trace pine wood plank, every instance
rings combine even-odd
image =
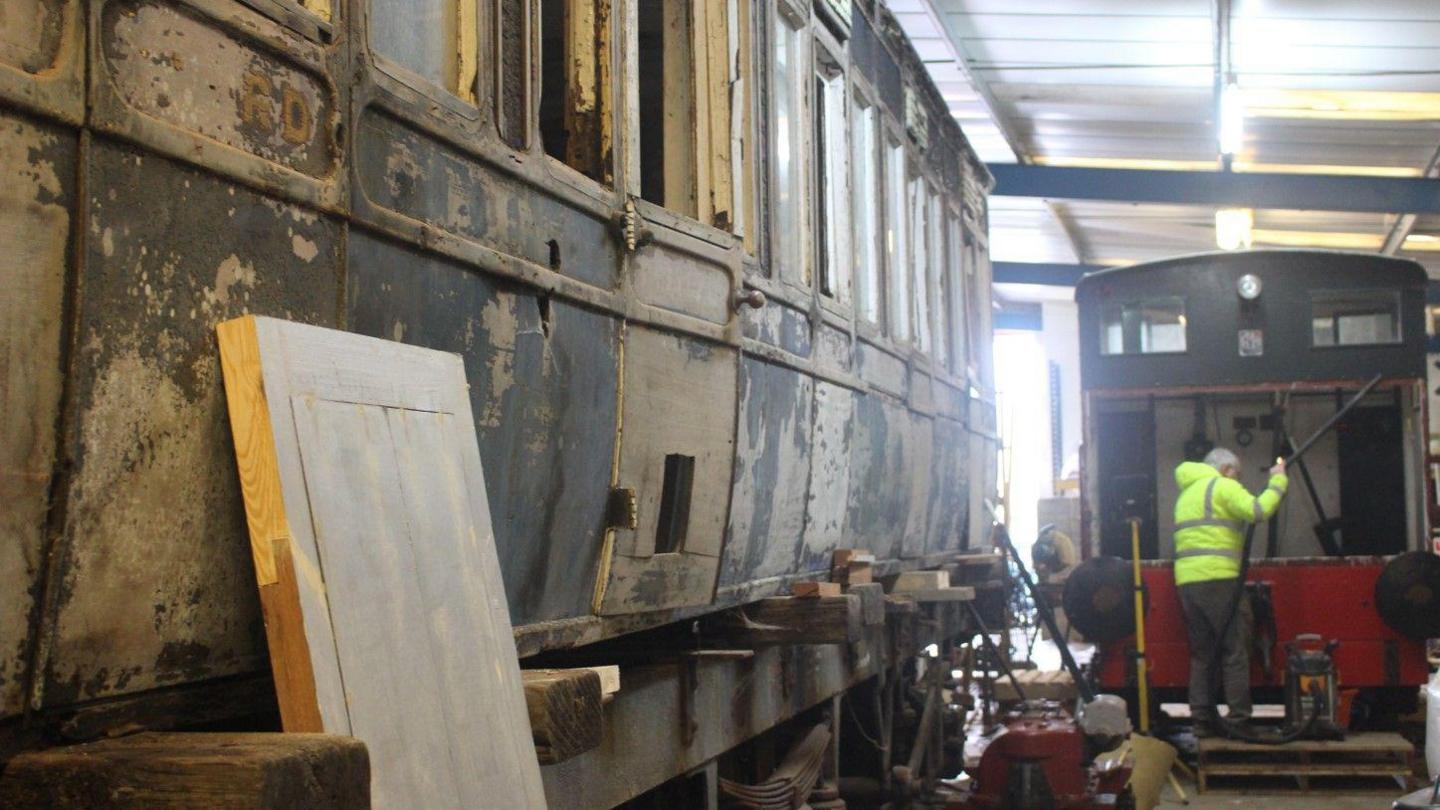
[[[317,721],[322,731],[359,736],[371,750],[376,807],[545,806],[497,559],[463,365],[455,355],[266,318],[247,318],[221,325],[227,398],[239,396],[236,446],[261,446],[259,409],[267,413],[275,464],[263,469],[240,459],[242,490],[262,532],[286,525],[291,533],[270,545],[275,581],[260,585],[285,730]]]

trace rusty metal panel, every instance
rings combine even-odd
[[[69,123],[80,123],[84,114],[83,77],[83,30],[79,0],[5,0],[0,6],[0,98],[38,113],[52,116]]]
[[[62,387],[65,288],[75,197],[76,138],[73,133],[0,112],[0,245],[0,278],[5,279],[0,299],[0,719],[23,711],[30,623],[39,589]]]
[[[92,78],[93,126],[143,143],[172,157],[194,162],[291,199],[330,207],[340,204],[338,124],[339,97],[326,71],[339,50],[317,45],[264,16],[236,4],[202,0],[193,6],[154,0],[114,0],[97,4],[92,12],[92,57],[95,67]]]
[[[249,312],[326,325],[337,325],[339,230],[337,223],[159,158],[96,142],[88,156],[88,218],[78,296],[79,308],[63,454],[70,471],[65,487],[66,516],[46,591],[44,704],[57,705],[259,669],[265,666],[264,642],[214,340],[215,323]]]
[[[880,559],[899,558],[909,512],[909,468],[906,458],[906,438],[909,412],[902,406],[876,394],[857,397],[851,442],[850,483],[846,520],[847,534],[854,546],[868,548]]]
[[[747,356],[741,362],[740,405],[731,509],[720,581],[721,588],[800,572],[808,493],[815,383],[809,376]]]
[[[356,154],[357,187],[353,206],[361,216],[388,225],[384,215],[398,215],[410,223],[428,223],[503,254],[518,257],[605,290],[616,286],[619,265],[618,248],[607,222],[583,212],[521,180],[398,120],[388,113],[372,107],[358,116]]]
[[[347,252],[349,325],[352,331],[461,354],[466,365],[497,545],[513,623],[518,625],[587,614],[599,559],[615,435],[619,326],[615,319],[554,300],[544,300],[482,273],[352,231]]]

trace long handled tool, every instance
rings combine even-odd
[[[1150,722],[1144,614],[1143,586],[1140,559],[1140,541],[1139,532],[1141,522],[1139,518],[1130,518],[1135,621],[1136,629],[1136,666],[1138,689],[1140,733],[1147,735],[1150,731]]]
[[[1247,528],[1240,560],[1240,567],[1235,591],[1226,620],[1218,637],[1219,641],[1211,661],[1212,683],[1219,681],[1226,639],[1236,617],[1244,594],[1250,559],[1250,552],[1256,525],[1252,523]],[[1287,465],[1295,462],[1366,397],[1383,380],[1383,375],[1377,374],[1364,385],[1354,397],[1332,415],[1325,423],[1290,454],[1286,461]],[[1297,739],[1309,731],[1318,717],[1319,701],[1313,704],[1316,708],[1308,721],[1277,737],[1242,736],[1245,740],[1258,743],[1279,744]]]
[[[1054,610],[1031,576],[1009,535],[1007,527],[996,516],[993,505],[987,500],[985,505],[998,530],[998,545],[1015,562],[1022,582],[1034,601],[1037,611],[1056,644],[1065,668],[1071,675],[1084,705],[1094,701],[1096,696],[1090,683],[1083,675],[1060,631],[1054,615]],[[1041,536],[1054,529],[1054,525],[1046,525],[1039,530]]]

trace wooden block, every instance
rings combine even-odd
[[[592,669],[542,669],[522,671],[525,700],[537,757],[542,765],[555,764],[572,758],[599,745],[603,735],[602,688],[600,675]]]
[[[1041,699],[1058,701],[1064,703],[1074,700],[1078,693],[1070,673],[1063,671],[1020,670],[1014,673],[1021,686],[1025,698],[1031,700]],[[996,681],[994,685],[995,698],[1003,702],[1019,701],[1020,697],[1008,679],[1003,678]]]
[[[148,733],[99,742],[21,754],[10,760],[0,781],[0,806],[14,810],[99,810],[143,808],[159,810],[202,807],[229,810],[288,810],[301,807],[323,810],[370,807],[370,770],[367,749],[358,739],[333,735],[276,733]]]
[[[615,664],[580,668],[595,672],[600,679],[602,696],[608,699],[620,691],[621,685],[620,667]]]
[[[859,598],[861,603],[862,622],[867,626],[884,625],[886,610],[885,594],[881,583],[862,583],[849,585],[846,592]]]
[[[853,563],[861,563],[872,564],[876,560],[872,552],[862,549],[836,549],[832,555],[832,569],[847,567]]]
[[[801,598],[811,598],[840,596],[842,592],[842,586],[837,582],[797,582],[792,584],[791,592],[793,596]]]
[[[870,563],[852,563],[844,572],[843,580],[845,584],[853,585],[858,584],[865,584],[873,582],[872,567]],[[841,579],[836,578],[838,582]]]
[[[704,625],[706,632],[721,636],[726,644],[741,646],[776,644],[848,644],[859,640],[863,633],[860,597],[851,595],[804,598],[782,597],[764,599],[707,619]]]
[[[975,597],[975,588],[964,586],[953,586],[941,588],[907,591],[903,595],[911,598],[920,603],[957,602],[966,602],[973,601]]]
[[[922,571],[909,571],[899,574],[891,590],[892,593],[912,593],[918,591],[928,591],[950,588],[949,572],[941,570],[924,570]]]

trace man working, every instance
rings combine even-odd
[[[1273,516],[1288,486],[1283,460],[1271,468],[1268,487],[1256,498],[1239,482],[1240,462],[1232,451],[1216,447],[1202,462],[1184,462],[1174,471],[1180,492],[1175,509],[1175,578],[1188,631],[1190,651],[1189,699],[1196,736],[1208,736],[1216,732],[1219,720],[1215,705],[1214,663],[1217,647],[1223,648],[1223,687],[1231,724],[1247,725],[1251,712],[1249,651],[1252,619],[1248,597],[1242,600],[1227,633],[1225,626],[1237,588],[1243,587],[1239,580],[1245,523],[1259,523]]]

